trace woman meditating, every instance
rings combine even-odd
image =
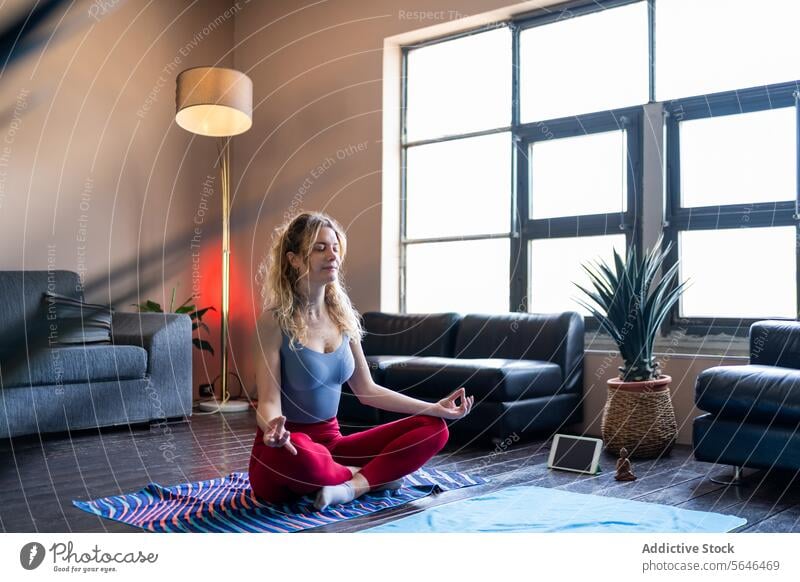
[[[340,271],[346,252],[346,237],[338,222],[321,213],[303,212],[278,229],[264,269],[265,311],[258,323],[257,344],[258,348],[256,380],[258,393],[257,428],[248,471],[254,494],[268,502],[282,502],[316,492],[315,507],[320,510],[332,504],[345,503],[371,490],[398,488],[403,476],[415,471],[444,447],[449,435],[444,419],[459,419],[470,412],[474,399],[462,387],[434,404],[398,393],[373,383],[361,345],[362,331],[358,317],[341,282]],[[336,416],[343,382],[347,382],[360,402],[383,410],[413,415],[347,436],[341,435]]]

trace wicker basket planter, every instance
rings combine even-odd
[[[611,453],[617,455],[622,447],[626,448],[632,458],[652,458],[668,453],[674,445],[677,433],[677,426],[669,389],[672,378],[666,374],[657,379],[646,381],[626,382],[616,378],[608,380],[608,393],[602,420],[602,435],[606,450]]]

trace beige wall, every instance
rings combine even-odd
[[[158,299],[178,283],[180,302],[192,293],[190,238],[187,229],[192,228],[206,175],[215,175],[213,140],[197,139],[174,124],[174,78],[185,67],[217,62],[232,65],[233,13],[212,25],[229,3],[205,0],[196,2],[137,2],[101,3],[110,9],[100,11],[88,1],[75,2],[67,13],[48,20],[44,38],[55,28],[53,41],[30,52],[3,71],[0,81],[0,188],[0,269],[47,269],[50,260],[56,268],[86,272],[88,299],[114,303],[119,309],[130,310],[138,287],[142,298]],[[2,11],[3,25],[14,15]],[[206,231],[204,243],[214,237]],[[173,251],[162,256],[164,246]]]

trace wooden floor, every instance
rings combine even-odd
[[[151,481],[168,485],[223,476],[232,471],[246,471],[255,428],[255,417],[253,411],[236,415],[194,415],[189,422],[88,432],[0,441],[0,532],[136,532],[141,530],[82,512],[71,504],[74,499],[83,500],[136,491]],[[671,505],[683,508],[737,515],[748,519],[739,532],[800,532],[800,475],[747,471],[747,486],[731,487],[713,484],[708,477],[728,475],[728,468],[695,461],[688,446],[679,446],[663,459],[634,462],[638,481],[622,483],[613,480],[614,459],[606,455],[601,461],[603,472],[594,477],[546,469],[549,444],[546,440],[520,440],[501,450],[488,443],[458,443],[452,441],[428,466],[474,473],[492,479],[486,484],[430,496],[395,509],[307,531],[354,532],[433,506],[519,484],[531,484],[576,492],[624,498]]]

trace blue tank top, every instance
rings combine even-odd
[[[342,384],[352,376],[355,368],[355,363],[349,344],[348,334],[344,332],[341,345],[334,352],[324,353],[314,351],[295,341],[296,352],[291,349],[289,336],[284,331],[280,350],[281,372],[281,402],[282,412],[288,421],[302,423],[312,423],[330,419],[336,416],[340,400]]]

